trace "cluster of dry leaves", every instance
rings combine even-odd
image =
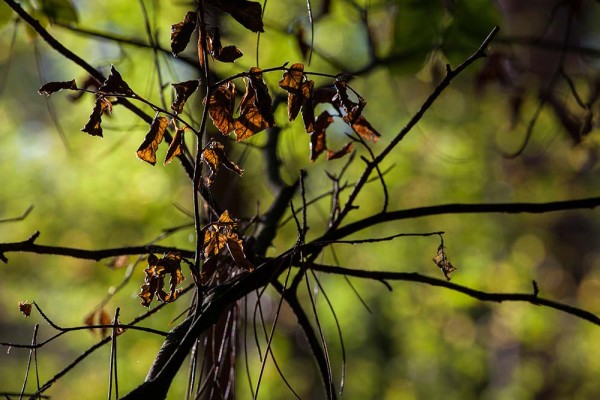
[[[283,75],[277,86],[287,92],[288,121],[294,121],[300,114],[310,139],[310,161],[326,151],[328,160],[339,158],[353,151],[351,141],[340,149],[332,150],[327,147],[326,132],[336,116],[340,118],[358,135],[351,138],[357,141],[377,141],[380,136],[362,114],[366,101],[348,85],[346,76],[342,75],[335,77],[332,85],[316,88],[303,64],[297,62],[287,69],[286,65],[271,70],[283,70]],[[238,75],[244,79],[245,89],[236,109],[236,88],[233,79],[226,79],[215,85],[206,85],[204,103],[212,122],[220,134],[208,140],[201,152],[201,158],[209,168],[204,180],[210,186],[221,166],[241,176],[244,170],[227,158],[225,146],[218,138],[234,133],[237,142],[245,140],[266,129],[275,126],[272,98],[261,69],[253,67],[246,73]],[[157,151],[168,129],[173,129],[174,133],[164,160],[165,165],[184,152],[186,130],[197,132],[179,117],[187,101],[201,87],[199,79],[173,84],[174,98],[169,111],[154,106],[156,114],[143,141],[136,152],[138,158],[153,165],[157,162]],[[244,270],[253,270],[244,253],[243,243],[236,232],[237,224],[226,210],[217,221],[204,227],[201,247],[204,260],[201,283],[205,284],[218,276],[223,263],[229,272],[234,266]],[[81,130],[93,136],[103,136],[102,116],[112,113],[114,99],[129,98],[151,104],[137,95],[112,65],[108,78],[100,84],[93,79],[87,79],[79,89],[75,80],[47,83],[38,90],[40,94],[48,96],[62,89],[75,91],[74,101],[84,92],[93,92],[97,97],[87,123]],[[206,67],[206,56],[221,62],[233,62],[244,54],[234,45],[223,46],[218,27],[204,24],[198,11],[189,11],[182,21],[171,26],[171,51],[175,57],[187,48],[194,32],[198,32],[198,56],[201,67]],[[180,254],[169,253],[160,258],[152,254],[148,257],[145,281],[140,294],[143,306],[149,306],[154,297],[163,302],[170,302],[176,300],[181,290],[177,287],[183,280]],[[229,14],[246,28],[254,32],[263,32],[262,9],[259,3],[243,0],[224,1],[220,0],[208,0],[207,3]],[[165,279],[168,274],[170,278],[166,289]],[[322,109],[317,116],[315,111],[318,106]]]

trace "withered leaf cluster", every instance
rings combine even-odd
[[[202,246],[204,259],[205,259],[201,276],[202,283],[207,283],[216,274],[223,277],[231,273],[231,262],[241,268],[247,271],[253,271],[253,266],[247,259],[244,250],[243,243],[236,232],[237,224],[227,210],[222,213],[217,222],[209,225],[203,229],[203,242]],[[229,256],[224,260],[219,256],[224,253]],[[223,266],[229,266],[229,268],[223,268]]]
[[[145,275],[145,283],[141,286],[141,290],[138,296],[142,299],[141,304],[148,308],[155,295],[160,302],[172,302],[176,300],[181,292],[181,288],[176,288],[184,279],[181,269],[181,258],[179,254],[173,253],[168,253],[161,259],[151,253],[148,258],[148,268],[144,269]],[[164,290],[165,282],[165,278],[168,273],[170,275],[168,292]]]
[[[433,258],[433,262],[440,268],[444,276],[448,280],[452,279],[451,278],[450,274],[457,269],[457,268],[452,265],[448,259],[446,253],[446,248],[441,243],[439,247],[438,247],[436,256]]]
[[[339,158],[351,152],[353,148],[352,144],[348,143],[339,150],[333,151],[327,148],[326,141],[326,130],[334,121],[333,117],[326,109],[315,118],[315,107],[322,103],[329,103],[337,110],[344,110],[343,120],[347,122],[360,136],[369,141],[376,141],[380,135],[368,122],[362,115],[362,110],[367,103],[360,96],[358,104],[353,102],[348,95],[346,82],[340,79],[334,81],[335,91],[330,88],[314,88],[314,81],[308,79],[304,73],[304,64],[298,63],[292,65],[284,74],[278,85],[288,92],[288,117],[291,122],[301,112],[305,130],[310,136],[310,161],[316,160],[320,154],[327,150],[327,156],[329,160]]]

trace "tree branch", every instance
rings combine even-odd
[[[193,251],[170,247],[153,245],[124,247],[95,250],[89,250],[76,248],[56,246],[39,245],[34,242],[40,234],[37,232],[25,241],[10,243],[0,243],[0,259],[7,264],[8,260],[4,253],[15,252],[66,256],[83,259],[99,261],[107,258],[125,255],[136,255],[154,253],[163,253],[174,252],[178,253],[185,258],[193,258],[194,254]]]
[[[530,294],[526,293],[494,293],[484,292],[444,280],[430,277],[417,273],[399,272],[377,271],[359,270],[341,267],[315,264],[311,264],[308,268],[321,272],[339,275],[350,276],[381,281],[386,280],[404,281],[428,284],[432,286],[443,287],[469,296],[481,301],[492,302],[525,302],[554,309],[570,314],[599,326],[600,326],[600,317],[588,311],[575,307],[538,296],[536,291]]]

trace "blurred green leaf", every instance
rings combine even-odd
[[[73,23],[77,24],[79,22],[77,11],[72,3],[68,0],[39,0],[39,11],[47,17],[52,22]]]

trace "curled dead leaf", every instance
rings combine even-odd
[[[43,85],[37,92],[41,95],[49,96],[52,94],[63,89],[72,90],[77,90],[76,82],[74,79],[70,81],[54,82],[49,82]]]
[[[153,120],[143,142],[138,149],[136,153],[140,159],[154,165],[156,164],[156,153],[158,146],[162,140],[165,131],[168,125],[169,121],[166,117],[160,116],[156,116]]]
[[[188,99],[197,89],[199,85],[199,80],[191,80],[179,83],[173,83],[172,85],[175,91],[175,99],[171,105],[171,109],[178,113],[182,113],[185,103]]]
[[[452,265],[448,259],[445,252],[446,248],[442,244],[438,247],[436,256],[433,258],[433,262],[440,268],[444,276],[447,280],[451,280],[450,274],[457,269],[457,268]]]
[[[105,111],[108,110],[109,115],[112,111],[112,103],[104,97],[100,96],[96,100],[91,114],[87,122],[81,131],[90,134],[88,135],[103,137],[103,131],[101,125],[101,118]]]
[[[353,151],[353,146],[351,142],[350,142],[346,144],[346,145],[336,152],[329,150],[327,150],[327,160],[332,160],[340,158]]]
[[[138,295],[142,300],[142,305],[148,308],[155,295],[160,302],[172,302],[176,300],[181,292],[181,288],[176,287],[185,279],[181,270],[181,258],[179,254],[175,253],[168,253],[161,259],[152,254],[148,258],[148,268],[144,269],[145,275],[145,283],[141,286],[141,290]],[[167,274],[170,274],[168,293],[164,289],[164,280]]]
[[[185,49],[189,42],[192,34],[196,27],[196,22],[197,16],[196,12],[191,11],[186,14],[184,21],[178,23],[171,26],[171,46],[172,54],[176,56]]]
[[[133,91],[129,86],[123,79],[119,72],[117,71],[113,65],[111,65],[111,70],[109,76],[104,83],[100,87],[97,91],[107,94],[127,96],[132,96],[136,94]]]

